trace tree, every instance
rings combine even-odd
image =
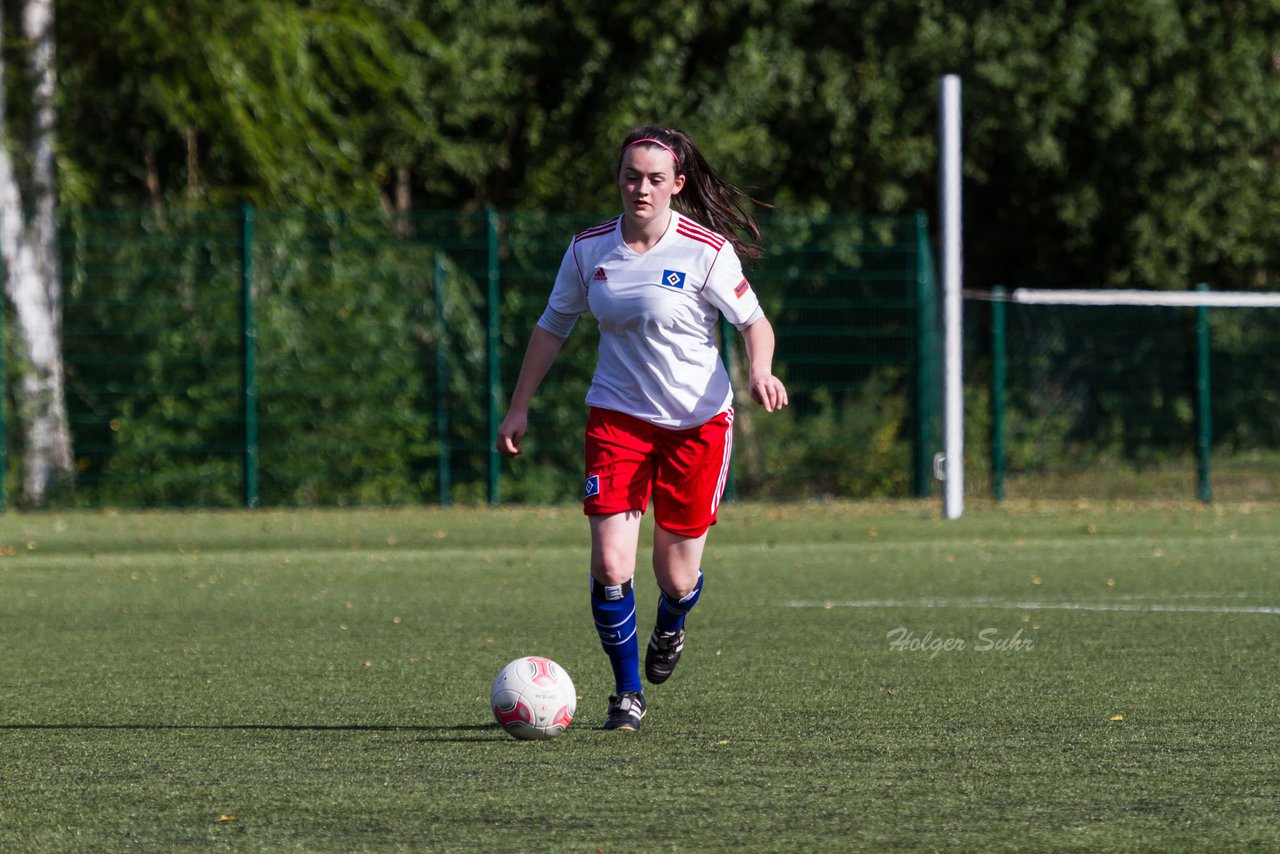
[[[412,103],[413,72],[422,53],[433,44],[423,26],[393,3],[373,4],[356,0],[313,2],[265,2],[261,0],[194,0],[175,5],[146,0],[108,0],[104,3],[66,2],[60,32],[74,46],[63,73],[67,122],[78,130],[64,149],[76,179],[63,201],[82,204],[135,204],[144,198],[153,204],[224,205],[246,201],[275,206],[370,208],[379,202],[375,173],[391,158],[383,152],[407,138],[429,138],[428,115]]]
[[[23,31],[28,47],[28,75],[33,87],[30,150],[19,158],[8,147],[6,82],[0,62],[0,191],[0,252],[5,268],[5,289],[16,310],[22,375],[15,391],[25,435],[23,497],[28,504],[44,504],[51,481],[72,471],[73,459],[64,390],[64,372],[61,349],[61,317],[62,297],[57,242],[55,166],[56,82],[53,29],[54,0],[26,0],[22,8]],[[17,164],[29,163],[25,182],[20,183]],[[0,4],[0,43],[3,39],[3,8]]]

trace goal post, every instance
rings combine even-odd
[[[941,214],[944,393],[944,447],[936,467],[943,481],[943,512],[947,519],[957,519],[963,514],[964,494],[963,338],[962,147],[961,78],[953,73],[941,78],[939,96],[939,173],[939,206]]]
[[[1012,289],[995,287],[988,291],[964,291],[965,300],[988,303],[990,362],[989,411],[980,414],[988,418],[991,494],[996,501],[1004,499],[1008,442],[1006,414],[1010,390],[1009,323],[1006,307],[1020,307],[1023,326],[1022,341],[1036,352],[1021,357],[1038,364],[1029,369],[1052,374],[1054,360],[1068,359],[1079,365],[1110,359],[1107,369],[1113,372],[1138,372],[1142,358],[1154,358],[1159,347],[1148,342],[1160,330],[1164,330],[1167,346],[1181,350],[1173,364],[1142,368],[1157,373],[1170,387],[1182,389],[1178,408],[1194,432],[1196,498],[1205,503],[1212,500],[1211,460],[1214,441],[1210,309],[1280,309],[1280,294],[1212,290],[1202,282],[1193,291]],[[1083,341],[1059,341],[1057,348],[1044,342],[1050,335],[1047,325],[1036,327],[1034,318],[1045,319],[1056,307],[1079,311],[1070,327]],[[1124,330],[1106,329],[1106,322],[1118,309],[1154,312],[1143,327],[1131,329],[1129,341]],[[1193,318],[1182,314],[1181,324],[1160,318],[1170,310],[1193,310]],[[1068,337],[1066,321],[1059,321],[1061,326],[1053,335]],[[1058,395],[1082,397],[1079,389],[1069,390]],[[1106,354],[1088,352],[1090,347],[1111,350]],[[1128,346],[1133,350],[1128,363],[1122,354]],[[1097,401],[1077,402],[1078,406],[1095,405]]]
[[[967,476],[982,478],[981,461],[966,461],[966,440],[972,457],[990,453],[991,496],[1004,499],[1007,456],[1036,461],[1038,473],[1066,461],[1064,484],[1089,491],[1076,477],[1090,465],[1098,466],[1095,486],[1112,491],[1129,486],[1114,479],[1125,471],[1140,475],[1143,495],[1170,489],[1185,496],[1182,461],[1195,454],[1195,494],[1203,503],[1213,500],[1212,453],[1218,446],[1219,487],[1255,489],[1280,499],[1280,475],[1268,482],[1253,471],[1255,462],[1280,471],[1280,399],[1261,366],[1280,359],[1280,327],[1269,319],[1271,308],[1280,307],[1280,294],[1239,291],[1213,291],[1203,284],[1190,291],[1095,289],[965,290],[963,273],[962,124],[961,77],[949,73],[938,79],[938,202],[941,326],[943,430],[941,451],[934,456],[934,476],[943,481],[943,515],[950,520],[963,515]],[[1071,314],[1074,332],[1051,343],[1031,343],[1040,370],[1052,375],[1051,360],[1065,357],[1075,373],[1060,390],[1076,396],[1053,420],[1043,420],[1005,399],[1026,378],[1012,377],[1004,349],[1011,344],[1010,322],[1041,306],[1046,316]],[[964,384],[976,342],[973,330],[988,323],[993,357],[990,386]],[[1108,362],[1089,377],[1088,355],[1065,349],[1078,344],[1108,352]],[[986,424],[972,425],[965,407],[987,394],[990,410],[980,413]],[[1106,399],[1084,400],[1106,371],[1121,380],[1104,390]],[[1120,330],[1115,316],[1140,315],[1154,328]],[[1215,399],[1214,366],[1226,380],[1226,394]],[[1219,309],[1247,310],[1239,323],[1215,312]],[[988,301],[991,311],[967,312],[966,301]],[[1047,448],[1056,441],[1071,442],[1060,449],[1028,452],[1037,441]],[[1152,355],[1166,364],[1145,361],[1140,371],[1125,366]],[[1214,402],[1221,411],[1219,435],[1215,437]],[[1124,386],[1147,382],[1145,391]],[[981,430],[991,431],[984,450]],[[1035,488],[1053,487],[1045,477]],[[1123,351],[1129,341],[1142,345]],[[1224,341],[1213,340],[1218,328]]]

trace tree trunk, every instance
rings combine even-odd
[[[153,211],[158,217],[162,211],[162,200],[161,187],[155,150],[152,144],[148,143],[144,151],[145,183]]]
[[[0,254],[3,258],[6,290],[15,308],[20,350],[19,381],[15,390],[18,416],[24,427],[23,496],[25,503],[40,505],[47,500],[49,486],[56,477],[71,473],[73,462],[65,399],[61,339],[62,296],[57,240],[57,213],[55,179],[55,80],[52,0],[26,0],[22,16],[24,35],[30,47],[29,70],[33,84],[34,126],[30,152],[32,201],[29,220],[10,152],[0,143]],[[0,68],[0,137],[7,117],[2,67]],[[0,5],[0,43],[3,39],[3,9]]]
[[[410,170],[403,165],[396,168],[395,209],[396,224],[395,233],[401,239],[408,239],[411,235],[412,226],[409,213],[412,205],[411,182]]]
[[[194,202],[199,196],[199,170],[198,147],[198,135],[196,127],[192,124],[188,124],[186,132],[187,167],[187,197]]]

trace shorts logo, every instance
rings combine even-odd
[[[585,480],[584,499],[599,495],[600,490],[599,475],[592,475]]]
[[[745,277],[734,289],[735,297],[740,298],[749,290],[749,283]]]
[[[678,289],[683,289],[685,283],[686,273],[669,270],[664,270],[662,276],[662,282],[666,285]]]

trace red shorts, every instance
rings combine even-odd
[[[591,407],[586,430],[585,456],[586,484],[583,511],[588,515],[605,515],[629,511],[645,511],[652,493],[655,523],[674,534],[690,537],[700,537],[716,520],[717,509],[727,480],[731,453],[733,412],[732,407],[700,426],[677,431],[660,427],[619,412]]]

